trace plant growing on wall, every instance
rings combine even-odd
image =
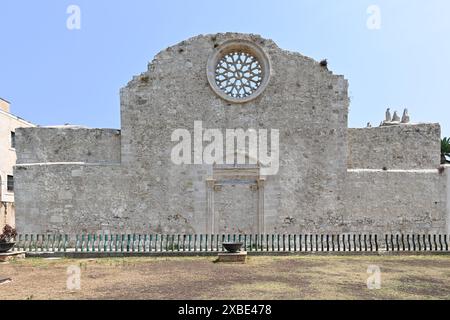
[[[448,138],[443,138],[441,142],[441,162],[442,164],[449,163],[449,162],[446,158],[446,157],[450,157],[450,137],[446,137]]]

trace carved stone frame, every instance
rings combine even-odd
[[[257,217],[257,230],[258,234],[265,234],[265,222],[264,209],[265,185],[266,179],[260,175],[260,167],[256,166],[228,167],[224,166],[220,167],[214,166],[213,171],[213,176],[206,180],[206,194],[207,203],[206,216],[206,230],[207,234],[219,234],[220,229],[219,224],[219,217],[215,210],[215,206],[214,202],[215,196],[215,192],[220,192],[222,189],[222,183],[227,180],[236,179],[254,181],[254,184],[249,183],[249,187],[258,192]]]

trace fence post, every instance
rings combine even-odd
[[[95,247],[96,241],[96,234],[93,234],[92,239],[93,237],[92,248],[92,252],[95,252],[96,245]]]
[[[61,234],[59,234],[58,248],[58,252],[61,252],[62,251],[63,239],[63,235]]]
[[[36,234],[35,242],[34,251],[37,252],[38,250],[39,247],[40,249],[40,235],[38,234]]]
[[[43,237],[44,237],[44,241],[47,243],[45,243],[43,248],[46,248],[46,251],[49,252],[50,252],[50,235],[48,234],[46,238],[44,234]],[[45,239],[47,240],[46,242]]]
[[[293,237],[294,237],[294,252],[297,252],[297,236],[295,233]]]
[[[68,240],[68,236],[66,233],[64,236],[64,245],[63,249],[65,253],[67,250]]]
[[[81,239],[81,252],[84,252],[85,241],[86,235],[83,233],[82,232]]]

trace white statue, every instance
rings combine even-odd
[[[388,108],[386,112],[386,115],[385,122],[388,123],[392,121],[392,117],[391,115],[390,108]]]
[[[401,123],[405,124],[410,123],[410,118],[409,114],[408,109],[405,109],[403,115],[401,122]]]
[[[395,111],[392,119],[392,122],[400,122],[401,120],[399,116],[398,115],[397,111]]]

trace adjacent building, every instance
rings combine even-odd
[[[15,134],[17,128],[22,127],[33,127],[33,124],[18,117],[10,113],[10,103],[4,99],[0,98],[0,228],[3,229],[4,225],[7,224],[14,226],[15,222],[14,189],[14,173],[13,168],[16,163]]]

